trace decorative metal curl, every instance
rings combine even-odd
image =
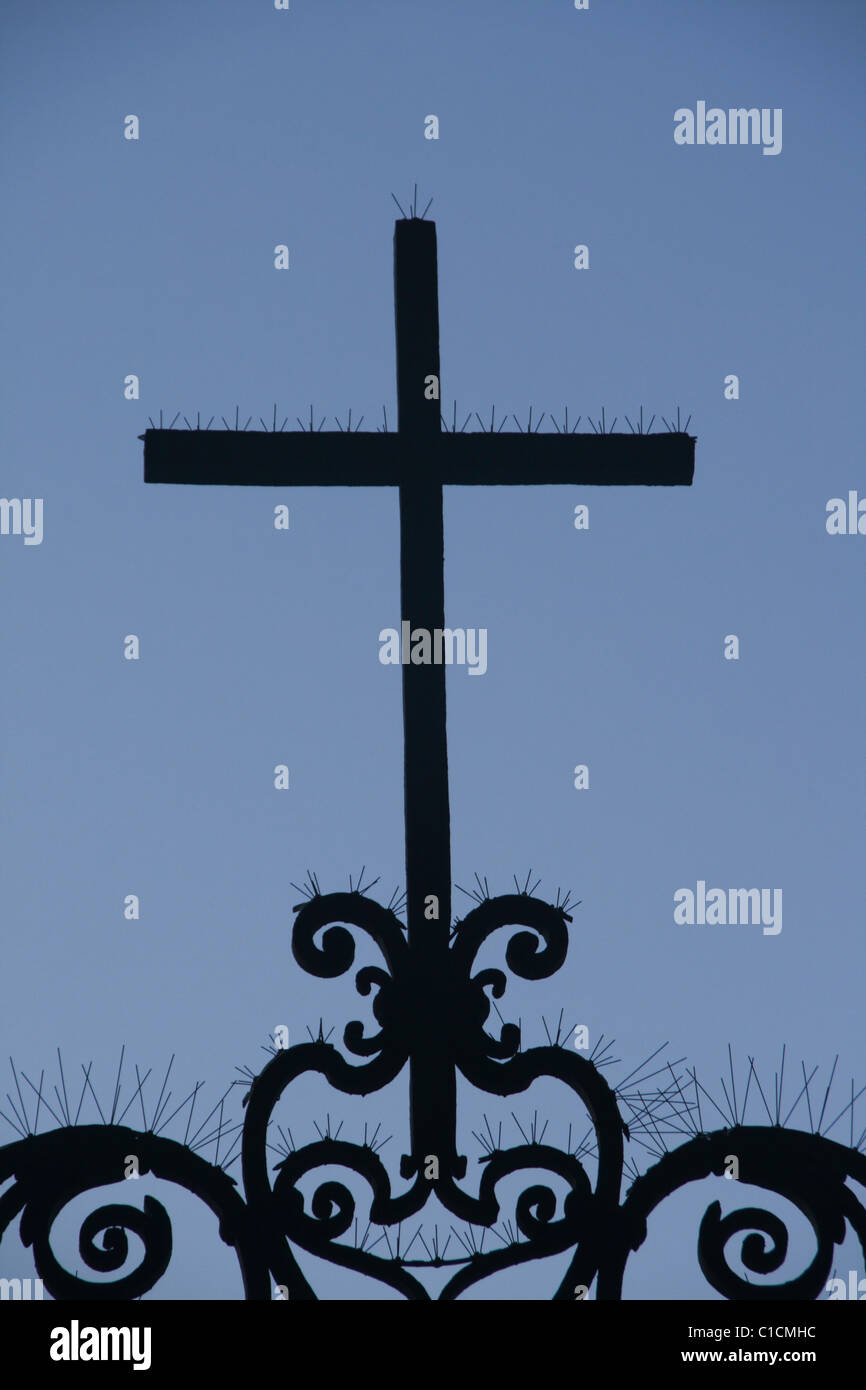
[[[749,1231],[741,1246],[741,1256],[746,1268],[761,1274],[773,1273],[783,1265],[789,1245],[786,1223],[775,1213],[750,1205],[722,1217],[719,1201],[712,1202],[704,1213],[698,1233],[698,1260],[708,1282],[726,1298],[756,1300],[778,1299],[815,1300],[823,1289],[832,1266],[834,1247],[846,1238],[846,1221],[856,1233],[866,1261],[866,1210],[846,1183],[848,1178],[866,1186],[866,1156],[817,1134],[772,1127],[741,1125],[694,1137],[667,1155],[634,1182],[618,1216],[619,1238],[611,1240],[599,1273],[598,1298],[620,1299],[625,1265],[630,1252],[638,1249],[646,1238],[648,1215],[671,1193],[692,1182],[724,1174],[730,1154],[738,1156],[738,1182],[774,1192],[796,1206],[810,1223],[816,1240],[816,1252],[808,1267],[796,1277],[778,1284],[756,1284],[744,1279],[727,1264],[726,1245],[738,1232]]]
[[[358,992],[366,996],[374,986],[377,990],[372,1012],[383,1027],[375,1037],[366,1038],[362,1022],[356,1020],[349,1023],[344,1032],[344,1044],[354,1055],[372,1055],[378,1052],[405,1057],[405,1044],[401,1049],[396,1036],[406,1030],[400,1028],[400,1001],[406,994],[399,987],[404,984],[408,966],[408,948],[399,920],[392,911],[357,892],[314,895],[310,901],[295,908],[297,913],[292,932],[292,952],[304,971],[325,978],[334,978],[349,971],[355,959],[355,942],[343,922],[365,931],[379,947],[388,968],[387,973],[378,967],[368,966],[360,969],[355,979]],[[324,929],[321,945],[316,943],[316,934]]]
[[[145,1195],[143,1211],[129,1203],[102,1205],[87,1216],[80,1229],[79,1252],[87,1267],[104,1273],[120,1269],[128,1259],[128,1230],[140,1237],[146,1249],[138,1267],[112,1281],[89,1281],[67,1271],[55,1256],[50,1232],[60,1212],[75,1198],[92,1189],[122,1181],[129,1192],[124,1170],[128,1155],[136,1155],[139,1172],[180,1185],[205,1202],[219,1219],[219,1233],[224,1242],[235,1248],[248,1298],[269,1297],[268,1272],[244,1203],[232,1178],[179,1142],[119,1125],[80,1125],[60,1128],[42,1135],[32,1135],[0,1150],[0,1183],[16,1180],[0,1199],[0,1239],[19,1211],[21,1242],[32,1247],[37,1271],[52,1298],[122,1299],[139,1297],[152,1289],[167,1269],[172,1253],[172,1227],[167,1211],[157,1199]],[[101,1249],[93,1241],[100,1231],[105,1231]]]
[[[596,1286],[597,1299],[620,1299],[627,1258],[646,1240],[649,1217],[665,1198],[689,1183],[724,1173],[729,1154],[739,1157],[739,1182],[766,1189],[791,1202],[811,1224],[817,1248],[807,1268],[782,1283],[752,1283],[734,1270],[727,1251],[739,1235],[742,1266],[764,1277],[782,1269],[788,1253],[788,1228],[782,1217],[752,1204],[723,1216],[719,1202],[710,1202],[699,1225],[696,1253],[706,1280],[727,1299],[817,1299],[832,1268],[833,1250],[854,1230],[866,1264],[866,1210],[847,1182],[866,1184],[866,1156],[824,1136],[771,1126],[737,1126],[690,1138],[635,1180],[622,1201],[624,1142],[631,1137],[613,1090],[592,1061],[558,1045],[520,1050],[520,1031],[504,1022],[498,1038],[484,1031],[493,999],[504,997],[506,972],[491,966],[471,973],[480,948],[499,929],[519,927],[504,950],[507,969],[526,980],[540,980],[558,970],[567,953],[569,913],[522,892],[484,900],[455,927],[445,962],[448,1007],[430,1044],[430,1013],[420,1007],[428,981],[411,960],[402,927],[394,913],[356,892],[316,895],[297,911],[291,947],[302,968],[324,979],[347,973],[356,958],[351,926],[372,937],[385,964],[361,966],[354,981],[360,995],[369,996],[381,1031],[368,1037],[360,1020],[347,1024],[343,1041],[355,1064],[324,1039],[278,1051],[249,1085],[241,1141],[243,1198],[226,1172],[176,1141],[114,1124],[71,1125],[0,1148],[0,1185],[14,1180],[0,1198],[0,1239],[19,1212],[21,1238],[33,1251],[37,1271],[53,1298],[137,1298],[153,1289],[171,1262],[172,1230],[168,1212],[154,1196],[144,1196],[143,1210],[127,1202],[103,1203],[81,1221],[78,1246],[85,1266],[114,1280],[89,1281],[64,1269],[51,1246],[52,1226],[66,1204],[90,1190],[125,1181],[124,1161],[135,1153],[140,1171],[182,1186],[205,1202],[218,1217],[220,1237],[236,1252],[247,1299],[270,1299],[272,1278],[296,1300],[317,1298],[293,1253],[296,1248],[380,1281],[410,1300],[432,1298],[412,1267],[456,1267],[438,1296],[449,1302],[493,1273],[539,1258],[572,1252],[553,1299],[573,1299],[575,1286]],[[399,1168],[405,1187],[393,1191],[391,1177],[372,1147],[327,1137],[292,1152],[271,1170],[267,1140],[275,1109],[299,1077],[315,1073],[346,1095],[366,1096],[386,1086],[420,1057],[437,1100]],[[542,1077],[561,1082],[591,1119],[597,1159],[594,1184],[577,1156],[534,1140],[506,1150],[491,1144],[475,1194],[462,1186],[466,1160],[456,1155],[451,1094],[458,1073],[480,1091],[502,1097],[523,1093]],[[356,1221],[357,1198],[347,1183],[329,1175],[306,1199],[301,1184],[322,1168],[345,1169],[369,1188],[368,1222],[386,1233],[423,1209],[431,1195],[457,1217],[487,1231],[503,1218],[498,1186],[521,1173],[533,1175],[513,1203],[513,1228],[497,1249],[474,1248],[447,1260],[435,1244],[432,1256],[410,1259],[386,1239],[389,1256],[342,1241]],[[130,1232],[141,1240],[145,1252],[134,1270],[127,1271]],[[443,1161],[429,1176],[422,1167],[427,1142]],[[546,1172],[566,1186],[561,1196],[540,1176]]]
[[[519,932],[510,940],[506,949],[506,962],[513,973],[525,979],[536,980],[550,976],[560,968],[566,958],[568,943],[566,923],[573,920],[566,911],[523,893],[496,896],[486,900],[470,911],[456,926],[451,952],[456,963],[468,972],[475,957],[486,939],[494,932],[505,927],[524,926],[532,930]],[[539,938],[544,944],[539,951]]]

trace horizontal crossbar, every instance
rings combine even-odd
[[[144,435],[144,480],[148,483],[273,486],[402,486],[422,479],[447,485],[489,486],[502,485],[692,485],[694,475],[695,437],[677,432],[643,435],[617,433],[599,434],[442,433],[429,440],[395,432],[287,432],[148,429]]]

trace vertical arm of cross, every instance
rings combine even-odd
[[[428,444],[440,432],[438,298],[435,223],[409,218],[395,224],[395,301],[399,429],[406,455],[406,479],[399,487],[400,521],[401,619],[431,632],[444,626],[444,550],[442,485]],[[447,769],[445,665],[403,665],[407,903],[409,935],[414,954],[435,956],[442,940],[447,947],[450,919],[450,824]],[[438,918],[424,915],[424,903],[434,896],[438,901]],[[425,393],[425,380],[437,378],[437,391]]]
[[[416,1013],[415,1042],[410,1063],[411,1154],[401,1166],[405,1175],[422,1170],[427,1156],[436,1155],[444,1181],[463,1174],[463,1165],[456,1155],[456,1076],[448,1041],[449,979],[449,941],[451,910],[450,831],[446,729],[446,689],[444,664],[403,664],[404,768],[407,916]],[[444,627],[444,559],[443,494],[435,439],[440,433],[438,286],[435,224],[414,218],[395,223],[394,260],[399,431],[407,458],[399,489],[400,528],[401,620],[431,632]]]

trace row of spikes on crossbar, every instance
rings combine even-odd
[[[454,402],[451,422],[440,412],[441,425],[446,432],[464,433],[474,415],[483,433],[500,433],[507,428],[509,420],[514,422],[510,432],[539,433],[545,419],[550,421],[545,433],[574,434],[583,418],[582,414],[570,422],[567,406],[560,421],[552,412],[543,412],[533,420],[533,406],[530,407],[524,424],[515,413],[505,413],[497,423],[495,405],[491,410],[489,423],[477,412],[468,412],[462,424],[458,424],[458,406]],[[164,424],[164,412],[160,409],[158,423],[148,416],[149,429],[172,430],[181,418],[189,431],[209,430],[216,417],[212,415],[206,424],[202,425],[200,412],[196,413],[194,422],[180,412],[176,412],[170,423]],[[597,420],[588,415],[586,419],[593,433],[597,435],[613,434],[618,420],[617,415],[608,423],[604,406]],[[642,405],[634,423],[627,415],[623,417],[632,435],[646,435],[652,433],[656,418],[655,413],[645,425]],[[676,407],[676,420],[660,416],[667,433],[687,434],[691,414],[683,423],[680,407]],[[325,414],[316,425],[314,410],[311,403],[309,420],[305,421],[295,416],[301,432],[322,432],[327,421]],[[359,432],[364,420],[364,414],[353,425],[351,407],[344,422],[337,416],[332,417],[339,431],[344,433]],[[246,433],[253,419],[250,415],[244,424],[240,423],[240,407],[236,407],[235,424],[220,415],[224,428]],[[278,411],[275,403],[271,424],[259,417],[264,432],[284,432],[289,416],[278,425]],[[383,404],[383,424],[374,432],[391,433],[386,408]]]

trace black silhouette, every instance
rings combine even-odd
[[[268,432],[148,430],[145,436],[145,480],[150,483],[277,485],[390,485],[399,487],[401,614],[414,627],[432,632],[445,626],[442,485],[565,484],[692,484],[695,440],[687,434],[443,433],[441,427],[436,223],[412,216],[395,223],[394,268],[399,432]],[[445,665],[403,665],[406,891],[408,928],[413,964],[426,986],[415,1002],[418,1038],[431,1040],[422,1048],[411,1050],[413,1170],[426,1154],[437,1153],[442,1172],[444,1132],[454,1135],[454,1065],[441,1043],[443,1017],[453,1008],[453,987],[447,962],[451,903],[450,830],[446,740]],[[438,921],[424,917],[424,904],[433,896],[438,903]],[[452,1170],[456,1157],[449,1137],[447,1167]]]
[[[582,1297],[596,1278],[598,1299],[620,1299],[626,1259],[643,1243],[653,1208],[683,1184],[726,1172],[730,1156],[738,1156],[740,1180],[782,1194],[807,1215],[818,1249],[804,1273],[775,1287],[746,1281],[729,1266],[725,1246],[735,1233],[749,1230],[740,1255],[745,1267],[765,1275],[779,1269],[786,1255],[787,1228],[776,1214],[751,1206],[722,1218],[717,1201],[708,1206],[697,1233],[700,1266],[711,1285],[729,1299],[818,1298],[849,1223],[866,1254],[866,1213],[844,1182],[866,1182],[866,1160],[853,1140],[853,1097],[827,1130],[851,1110],[851,1146],[831,1142],[822,1126],[829,1085],[815,1133],[808,1077],[787,1118],[805,1094],[812,1133],[785,1130],[781,1116],[784,1060],[775,1087],[776,1115],[765,1128],[745,1124],[748,1093],[765,1095],[752,1060],[743,1101],[738,1102],[731,1055],[731,1099],[723,1111],[691,1073],[653,1065],[656,1053],[614,1090],[601,1075],[610,1043],[585,1057],[568,1047],[561,1020],[547,1046],[523,1048],[520,1027],[503,1022],[498,1038],[483,1026],[506,989],[506,972],[488,967],[471,974],[477,955],[494,931],[517,927],[504,952],[511,973],[535,981],[559,970],[568,947],[569,899],[543,902],[528,880],[513,893],[492,897],[480,879],[473,909],[452,925],[444,665],[403,665],[407,932],[393,901],[383,908],[350,880],[349,891],[323,894],[312,874],[292,930],[292,953],[305,971],[329,979],[349,971],[356,953],[350,926],[373,938],[385,964],[357,971],[358,992],[369,995],[380,1032],[368,1037],[358,1020],[344,1028],[343,1048],[364,1063],[349,1063],[327,1034],[273,1053],[261,1073],[245,1072],[249,1086],[240,1136],[244,1197],[220,1165],[221,1101],[213,1165],[186,1144],[162,1137],[164,1097],[139,1132],[122,1127],[120,1067],[109,1120],[97,1127],[73,1122],[62,1069],[59,1129],[39,1136],[31,1126],[15,1070],[21,1140],[0,1150],[0,1184],[15,1179],[0,1200],[0,1237],[17,1212],[40,1275],[54,1298],[132,1298],[155,1286],[171,1257],[171,1225],[162,1204],[100,1206],[81,1226],[80,1254],[90,1269],[119,1270],[127,1258],[127,1228],[145,1242],[144,1261],[111,1284],[94,1283],[63,1269],[50,1248],[51,1226],[60,1211],[77,1193],[124,1178],[123,1164],[135,1153],[140,1168],[194,1191],[218,1215],[222,1237],[237,1252],[247,1299],[269,1299],[272,1279],[294,1299],[316,1298],[290,1244],[374,1277],[413,1300],[431,1297],[410,1267],[456,1267],[439,1297],[450,1300],[494,1271],[557,1252],[572,1252],[554,1299]],[[592,436],[565,427],[543,436],[529,422],[515,434],[490,430],[443,432],[438,395],[439,353],[435,224],[413,216],[395,224],[395,287],[399,432],[323,431],[311,415],[309,432],[268,431],[226,430],[151,428],[145,434],[145,480],[152,483],[395,486],[399,488],[401,613],[414,628],[444,628],[442,486],[519,484],[688,485],[693,480],[695,440],[676,424],[666,435],[644,434],[643,421],[626,436],[592,424]],[[271,1184],[267,1149],[276,1105],[296,1078],[313,1070],[344,1094],[368,1095],[389,1084],[409,1062],[411,1148],[399,1165],[407,1189],[394,1195],[375,1132],[356,1144],[327,1131],[298,1149],[292,1140]],[[556,1078],[589,1114],[591,1139],[555,1148],[533,1124],[508,1148],[487,1122],[478,1195],[461,1188],[467,1162],[456,1148],[456,1073],[477,1088],[502,1097],[522,1094],[539,1078]],[[436,1227],[429,1247],[420,1229],[401,1250],[402,1223],[424,1209],[431,1193],[468,1228],[452,1231],[461,1252],[448,1258]],[[323,1181],[307,1203],[299,1180],[326,1165],[347,1168],[366,1181],[370,1194],[366,1234],[352,1192],[341,1182]],[[546,1169],[568,1188],[564,1199],[535,1180],[514,1203],[514,1222],[503,1219],[497,1185],[511,1174]],[[642,1176],[624,1158],[624,1139],[637,1139],[660,1159]],[[708,1134],[701,1111],[701,1093],[723,1115],[725,1126]],[[588,1155],[598,1161],[594,1187],[581,1160]],[[42,1104],[51,1109],[42,1089],[21,1073]],[[663,1080],[648,1094],[639,1088],[661,1071]],[[665,1134],[686,1137],[668,1153]],[[408,1257],[418,1238],[428,1258]],[[484,1249],[484,1235],[493,1231],[499,1245]],[[635,1179],[621,1203],[623,1174]],[[435,898],[439,915],[424,909]]]

